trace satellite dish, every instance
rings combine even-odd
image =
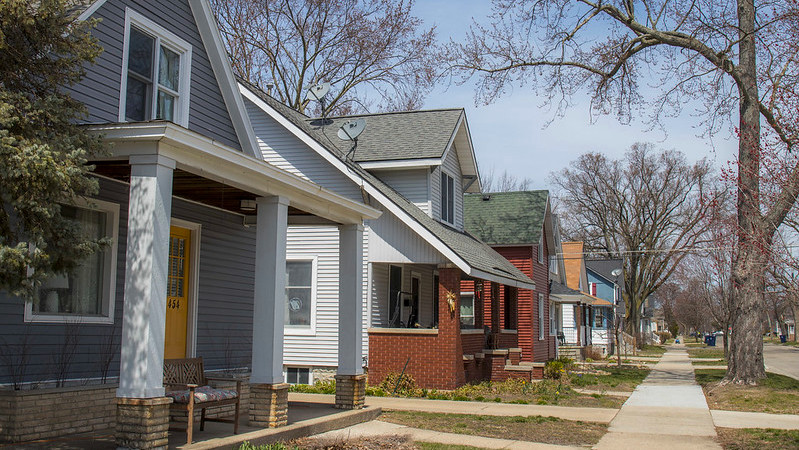
[[[366,122],[364,118],[359,118],[359,119],[348,121],[343,124],[339,129],[337,133],[338,137],[343,140],[357,140],[358,136],[363,132],[366,126]]]
[[[618,269],[614,269],[611,273],[614,277],[617,277],[622,274],[622,270],[617,268]]]
[[[306,99],[309,100],[322,101],[325,96],[330,90],[330,83],[325,82],[311,87],[307,92]]]

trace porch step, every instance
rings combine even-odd
[[[569,345],[559,345],[558,350],[559,356],[568,358],[576,360],[583,360],[583,346]]]

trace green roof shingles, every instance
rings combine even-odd
[[[536,244],[540,241],[549,196],[549,192],[545,190],[478,194],[468,194],[464,196],[464,221],[465,229],[489,245],[509,245]]]

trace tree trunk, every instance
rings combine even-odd
[[[756,76],[755,17],[754,0],[738,0],[739,37],[739,70],[742,81],[738,86],[740,99],[739,111],[740,121],[738,194],[737,200],[739,244],[732,270],[733,295],[732,336],[729,349],[728,371],[724,381],[737,384],[755,384],[765,377],[762,336],[762,313],[764,301],[764,272],[766,265],[765,250],[771,239],[771,234],[760,213],[759,182],[760,152],[760,117],[758,107],[758,89]]]

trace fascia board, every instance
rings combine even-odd
[[[78,16],[78,21],[84,21],[91,17],[107,0],[97,0],[94,2]]]
[[[123,124],[91,126],[90,130],[103,135],[105,139],[116,142],[113,150],[116,158],[140,154],[152,154],[155,145],[159,154],[175,160],[178,167],[207,178],[249,191],[257,195],[283,195],[290,199],[292,205],[311,213],[341,223],[359,223],[364,219],[375,219],[381,215],[381,211],[338,195],[304,179],[218,143],[213,140],[170,123],[155,124]],[[154,145],[141,145],[149,142]]]
[[[468,275],[485,280],[502,284],[524,289],[535,290],[536,286],[534,282],[527,283],[514,279],[502,277],[492,274],[477,269],[473,269],[469,272],[467,272]]]
[[[254,131],[246,111],[244,103],[236,87],[238,83],[233,74],[228,55],[223,43],[222,38],[215,20],[208,0],[193,0],[189,3],[213,70],[234,128],[245,153],[257,159],[263,158],[258,146]]]
[[[437,166],[441,166],[443,162],[441,158],[426,158],[424,159],[410,159],[398,160],[376,161],[366,161],[357,163],[364,169],[368,170],[391,169],[417,169],[428,168]]]

